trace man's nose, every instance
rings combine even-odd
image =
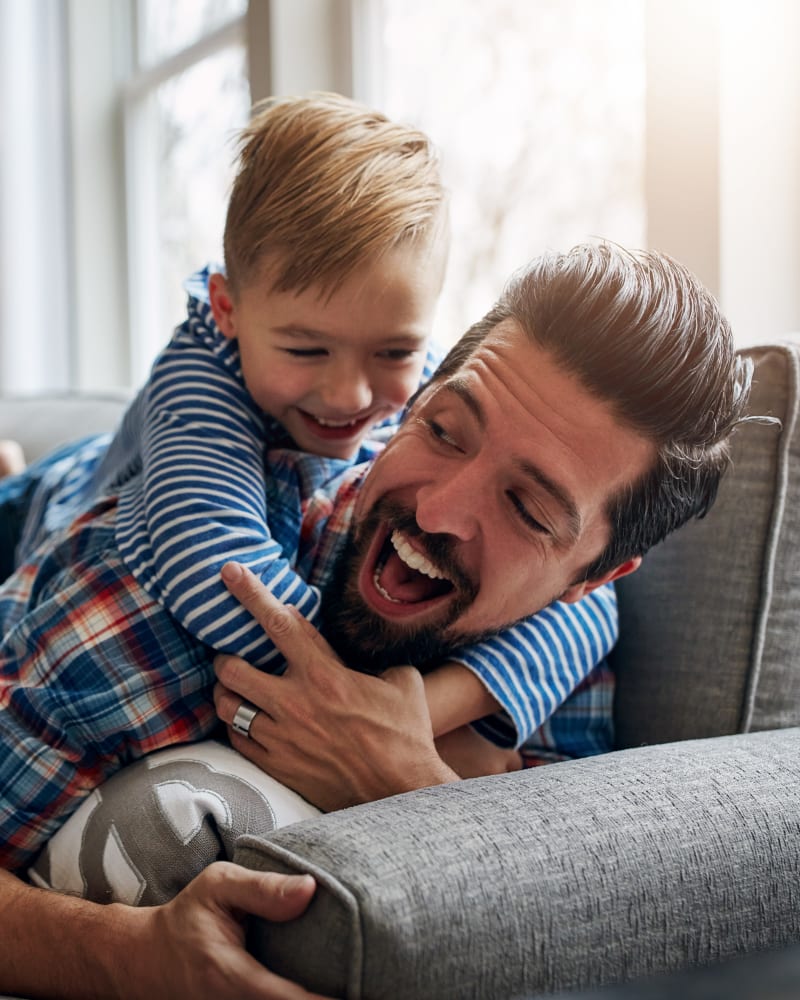
[[[454,476],[450,474],[451,470],[443,467],[434,481],[428,482],[417,490],[416,521],[422,530],[429,533],[449,534],[463,541],[470,541],[477,535],[486,516],[485,505],[488,483],[480,483],[480,471],[471,465],[463,468]]]
[[[320,394],[324,405],[331,410],[343,415],[359,413],[369,408],[372,402],[372,393],[370,383],[366,373],[349,364],[329,365],[320,386]]]

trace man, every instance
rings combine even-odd
[[[391,650],[388,662],[414,661],[414,649],[438,650],[491,630],[555,599],[576,600],[600,581],[617,578],[637,568],[644,553],[676,527],[709,510],[728,460],[727,439],[745,410],[751,369],[733,353],[730,331],[712,299],[686,270],[659,255],[634,256],[605,245],[540,258],[514,279],[498,305],[457,344],[369,474],[355,506],[354,555],[337,583],[337,647],[346,650]],[[413,668],[389,671],[380,678],[364,678],[343,669],[319,637],[258,590],[247,572],[229,566],[224,578],[233,592],[259,619],[291,665],[281,678],[262,675],[235,658],[218,657],[217,713],[230,726],[243,699],[259,709],[246,734],[230,728],[231,742],[242,754],[325,810],[458,778],[435,752]],[[426,563],[424,573],[414,572],[386,542],[397,531]]]
[[[684,269],[658,254],[634,256],[607,245],[539,258],[516,277],[496,308],[464,337],[414,404],[403,426],[362,481],[353,513],[353,548],[337,580],[343,608],[329,624],[335,646],[345,654],[412,662],[497,629],[559,598],[574,601],[599,583],[635,570],[648,548],[693,516],[707,512],[727,462],[727,440],[744,412],[751,371],[734,355],[729,329],[711,298]],[[245,572],[228,566],[225,583],[257,616],[290,666],[281,678],[259,674],[234,657],[219,658],[216,703],[220,717],[248,734],[230,731],[234,747],[324,810],[458,778],[436,752],[419,675],[410,667],[372,676],[347,671],[327,643],[283,607],[273,605]],[[88,905],[70,899],[70,920],[64,924],[63,904],[5,877],[3,932],[9,946],[0,966],[1,988],[68,996],[108,995],[108,976],[117,952],[126,987],[116,982],[114,996],[153,995],[150,971],[129,960],[179,928],[175,912],[204,917],[234,942],[230,915],[249,908],[253,899],[213,891],[227,878],[214,866],[167,907],[139,911],[113,906],[103,927],[104,959],[93,969],[84,938],[100,920]],[[57,955],[72,954],[60,986],[41,972],[49,934],[58,942]],[[186,955],[213,962],[204,936],[194,931]],[[265,984],[237,995],[281,996]],[[260,710],[242,724],[242,698]]]

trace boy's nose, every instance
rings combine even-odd
[[[343,415],[360,413],[368,408],[372,402],[372,394],[369,381],[364,374],[344,366],[339,366],[326,374],[324,381],[320,388],[320,395],[325,406],[331,410]]]

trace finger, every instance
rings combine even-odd
[[[232,747],[260,769],[281,782],[284,776],[274,773],[276,767],[267,750],[255,739],[245,737],[234,730],[229,726],[227,731],[229,741]]]
[[[316,883],[311,875],[287,875],[271,872],[255,872],[229,862],[217,862],[207,869],[209,875],[215,882],[215,897],[219,903],[272,921],[287,921],[295,918],[305,911],[316,889]]]
[[[418,669],[412,666],[398,666],[387,669],[380,675],[381,679],[391,684],[400,691],[410,694],[421,692],[424,697],[424,683],[422,675]]]
[[[262,744],[251,738],[246,738],[229,727],[228,734],[229,742],[233,748],[258,768],[281,784],[297,792],[312,801],[305,793],[305,782],[309,776],[307,762],[303,757],[302,752],[293,746],[287,747],[279,740],[275,745],[268,732],[265,738],[266,743]]]
[[[278,677],[258,670],[236,657],[218,656],[215,660],[215,668],[218,678],[213,693],[215,708],[218,716],[223,722],[231,723],[236,711],[244,700],[251,702],[262,713],[274,718],[279,711],[285,681]]]
[[[333,656],[333,651],[314,626],[291,608],[284,605],[274,597],[248,568],[236,563],[227,563],[222,567],[221,576],[228,590],[251,614],[262,627],[274,644],[283,654],[286,659],[302,661],[314,649],[321,650]]]

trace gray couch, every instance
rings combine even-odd
[[[720,963],[735,956],[783,948],[800,939],[800,718],[800,342],[800,336],[751,350],[757,367],[752,412],[778,417],[781,424],[749,423],[737,434],[734,466],[709,517],[682,530],[648,555],[641,570],[619,584],[622,638],[615,652],[617,753],[425,790],[309,820],[261,837],[242,836],[236,845],[235,860],[259,869],[314,872],[320,887],[306,915],[287,925],[253,924],[250,947],[273,968],[327,995],[374,1000],[505,1000],[589,988]],[[114,420],[120,404],[87,400],[0,402],[0,436],[17,436],[33,451]]]

